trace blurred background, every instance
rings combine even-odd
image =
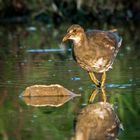
[[[79,24],[85,28],[83,29],[99,29],[104,30],[117,29],[123,40],[122,46],[116,59],[112,70],[107,73],[106,92],[109,103],[113,104],[120,119],[124,127],[124,131],[119,136],[119,140],[136,140],[140,139],[140,62],[139,64],[140,56],[140,38],[140,0],[68,0],[0,0],[0,140],[19,140],[23,139],[36,140],[69,140],[74,134],[74,120],[79,110],[87,105],[89,97],[95,87],[90,80],[87,73],[76,64],[72,58],[71,51],[71,43],[62,44],[61,41],[66,32],[68,27],[74,23]],[[82,96],[72,100],[58,108],[52,107],[47,107],[37,108],[26,105],[19,97],[26,87],[35,84],[57,84],[60,84],[78,94],[82,94]],[[101,101],[100,97],[95,99],[96,102]],[[62,50],[66,47],[65,51]]]

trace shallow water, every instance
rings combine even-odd
[[[66,28],[59,28],[58,30],[37,25],[35,26],[33,31],[31,27],[22,26],[8,27],[0,27],[0,37],[1,35],[0,44],[1,49],[0,52],[0,139],[7,140],[18,140],[22,139],[35,140],[70,140],[74,135],[74,121],[79,111],[84,107],[88,105],[88,100],[95,87],[90,80],[88,74],[77,65],[72,58],[70,49],[63,50],[63,46],[61,46],[61,40]],[[118,135],[120,140],[136,140],[140,139],[140,73],[139,75],[140,67],[139,62],[140,52],[137,48],[139,47],[138,34],[135,33],[135,39],[132,33],[137,31],[135,30],[130,32],[127,28],[119,29],[122,33],[124,40],[122,47],[113,66],[113,69],[108,72],[105,91],[107,95],[107,101],[113,105],[122,124],[125,130]],[[70,90],[77,94],[81,94],[81,96],[72,99],[59,107],[35,107],[26,105],[24,101],[19,97],[25,88],[35,84],[43,84],[47,85],[52,84],[59,84]],[[103,101],[99,93],[96,97],[94,102],[98,102]]]

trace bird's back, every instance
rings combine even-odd
[[[112,31],[108,31],[94,30],[90,30],[86,32],[87,37],[89,41],[90,42],[98,46],[99,47],[107,48],[113,50],[113,49],[115,50],[119,48],[121,44],[122,39],[118,34],[115,30],[115,33],[112,29]]]

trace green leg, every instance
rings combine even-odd
[[[94,100],[96,96],[99,91],[99,89],[97,87],[92,93],[89,99],[89,103],[92,103]]]
[[[103,72],[103,74],[101,80],[101,87],[104,87],[105,82],[106,78],[106,72]]]
[[[106,104],[107,97],[106,99],[106,94],[104,88],[101,88],[103,100]]]
[[[103,74],[101,80],[102,80],[101,84],[101,88],[103,100],[105,103],[107,99],[106,100],[106,95],[104,87],[106,78],[106,72],[103,72]]]
[[[101,85],[100,81],[97,80],[93,72],[89,72],[89,75],[91,79],[96,85],[98,87],[102,86]]]

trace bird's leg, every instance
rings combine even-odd
[[[104,87],[105,82],[106,78],[106,72],[103,72],[101,80],[101,87]]]
[[[99,91],[99,89],[97,87],[92,93],[89,99],[89,103],[92,103],[94,100],[96,96]]]
[[[98,87],[102,86],[101,85],[100,81],[97,80],[93,72],[89,72],[89,75],[91,79],[96,85]]]
[[[104,88],[101,88],[103,100],[106,104],[106,99],[107,101],[106,97],[106,94]]]

